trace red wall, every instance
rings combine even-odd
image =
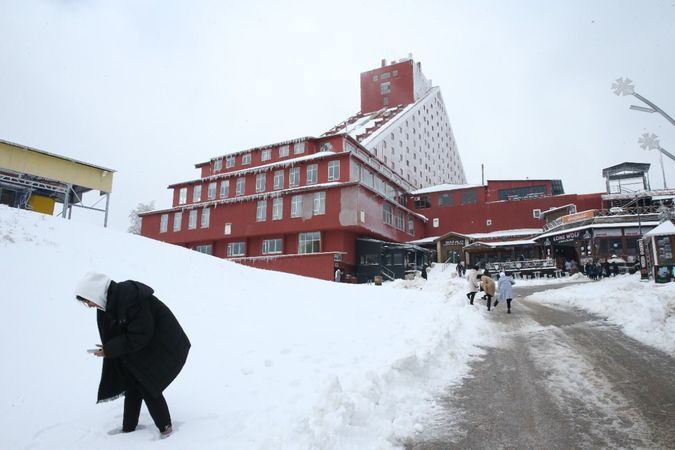
[[[427,236],[437,236],[452,231],[463,233],[484,233],[501,230],[525,228],[541,228],[544,224],[543,219],[536,219],[533,215],[533,209],[544,211],[553,208],[570,204],[575,204],[578,211],[600,208],[601,204],[601,193],[584,195],[570,194],[557,196],[515,201],[503,201],[480,203],[469,205],[461,205],[457,201],[454,206],[440,207],[436,206],[431,208],[415,210],[429,218],[425,231]],[[439,228],[433,228],[433,218],[439,218]],[[492,222],[490,226],[486,225],[489,218]],[[434,205],[438,204],[434,197]]]
[[[361,73],[360,83],[361,85],[361,112],[366,113],[379,110],[384,107],[383,102],[383,96],[380,90],[380,86],[382,82],[391,82],[391,90],[388,96],[388,108],[400,104],[408,104],[414,102],[413,74],[413,61],[409,60],[403,62],[382,67],[366,72]],[[381,80],[381,75],[386,72],[390,73],[390,78],[385,80]],[[398,69],[398,76],[394,77],[392,72]],[[373,81],[373,75],[377,75],[377,81]]]
[[[238,260],[239,263],[253,267],[277,271],[305,276],[332,281],[334,276],[334,253],[320,254],[298,255],[293,255],[276,258],[266,258]]]

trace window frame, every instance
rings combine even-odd
[[[168,223],[169,215],[170,214],[166,213],[165,214],[161,214],[160,219],[160,224],[159,231],[160,233],[164,233],[168,232]]]
[[[244,177],[238,177],[236,181],[235,195],[236,197],[243,196],[245,195],[246,187],[246,178]]]
[[[198,220],[197,214],[197,210],[192,208],[189,212],[188,225],[188,230],[195,230],[197,227],[197,218]]]
[[[200,185],[195,185],[193,188],[192,202],[194,203],[199,202],[201,201],[202,191],[202,186]]]
[[[291,167],[289,170],[289,185],[288,183],[289,188],[293,187],[297,187],[300,186],[300,167]]]
[[[303,196],[300,194],[291,196],[291,207],[290,218],[297,218],[302,217],[302,212]]]
[[[298,254],[304,254],[321,253],[321,232],[317,231],[312,232],[303,232],[298,234]],[[314,248],[318,245],[318,249]]]
[[[182,226],[182,211],[178,211],[174,213],[173,222],[173,232],[178,232],[181,230]]]
[[[324,191],[314,192],[313,199],[313,215],[325,215],[326,211],[326,192]]]
[[[272,203],[272,220],[282,220],[283,218],[283,197],[274,197]]]
[[[308,164],[306,167],[306,185],[313,185],[318,183],[318,164]]]
[[[272,239],[264,239],[262,243],[261,250],[262,255],[274,254],[283,254],[283,238],[274,238]],[[275,248],[271,251],[269,247],[272,245]]]
[[[267,219],[267,201],[268,200],[264,199],[262,200],[258,200],[257,204],[256,205],[256,222],[265,222]]]
[[[246,256],[246,241],[237,241],[235,242],[227,242],[227,248],[226,253],[227,257],[237,257]],[[236,246],[237,253],[234,252]]]
[[[328,181],[336,181],[340,179],[340,161],[338,160],[333,160],[328,162]]]

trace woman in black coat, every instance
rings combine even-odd
[[[116,283],[103,274],[87,273],[76,288],[76,298],[90,307],[96,307],[98,327],[102,343],[93,354],[104,358],[98,394],[98,402],[113,400],[123,395],[125,399],[122,432],[134,431],[138,423],[142,401],[144,401],[163,438],[172,432],[170,413],[162,392],[175,378],[184,366],[191,344],[177,320],[168,307],[155,297],[153,289],[142,283],[130,280]]]

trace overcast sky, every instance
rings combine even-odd
[[[598,1],[578,0],[544,1],[359,1],[327,2],[247,1],[176,1],[0,0],[0,138],[115,169],[110,226],[126,230],[129,211],[141,202],[155,201],[157,207],[170,206],[169,184],[199,177],[194,165],[221,154],[308,135],[317,136],[360,109],[359,73],[379,66],[381,59],[400,59],[411,53],[433,84],[440,86],[469,183],[481,183],[481,164],[485,164],[485,179],[560,178],[567,193],[603,192],[602,168],[627,161],[652,163],[650,178],[653,189],[664,187],[657,151],[643,151],[636,141],[645,131],[659,135],[662,147],[675,153],[675,128],[661,116],[629,110],[633,97],[616,97],[610,88],[615,78],[628,77],[635,81],[636,91],[675,117],[675,0]],[[664,160],[668,186],[675,187],[675,161]]]

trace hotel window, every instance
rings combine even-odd
[[[282,238],[274,239],[263,240],[262,247],[262,254],[278,254],[282,253]]]
[[[167,232],[168,228],[168,219],[169,215],[167,214],[162,214],[160,217],[160,233],[164,233]]]
[[[380,77],[381,80],[386,80],[390,78],[390,73],[388,72],[384,72],[386,73],[382,73]]]
[[[302,213],[302,195],[293,195],[291,201],[291,211],[290,216],[293,218],[301,217]]]
[[[271,149],[263,149],[261,155],[261,161],[267,161],[271,159]]]
[[[226,159],[226,168],[230,168],[234,167],[235,163],[235,156],[227,156]]]
[[[215,199],[216,195],[217,182],[213,182],[211,183],[209,183],[208,187],[207,196],[209,200],[211,200]]]
[[[179,189],[179,204],[186,204],[187,202],[187,189],[186,187]]]
[[[218,172],[222,170],[222,159],[216,159],[214,162],[214,171],[217,172]]]
[[[383,208],[383,220],[385,224],[387,224],[391,225],[393,222],[392,208],[390,204],[386,203],[384,203]]]
[[[229,197],[229,191],[230,181],[226,180],[221,182],[220,191],[220,199]]]
[[[232,224],[230,223],[225,223],[224,228],[224,234],[226,235],[230,235],[232,230]]]
[[[414,236],[414,221],[412,217],[410,216],[408,216],[407,221],[407,231],[410,235]]]
[[[279,170],[274,173],[274,180],[273,178],[274,183],[274,187],[272,187],[276,190],[281,189],[283,189],[284,185],[284,172],[283,170]]]
[[[308,185],[312,184],[316,184],[318,179],[317,174],[318,176],[318,165],[316,164],[312,164],[307,166],[306,175],[306,184]]]
[[[263,192],[265,191],[266,177],[266,173],[256,174],[256,192]]]
[[[279,147],[279,157],[287,157],[289,154],[289,145],[283,145]]]
[[[304,142],[294,143],[294,153],[295,155],[304,153],[305,151],[305,144]]]
[[[245,256],[245,242],[232,242],[227,244],[227,257]]]
[[[173,231],[177,232],[181,230],[182,222],[182,212],[177,212],[174,214]]]
[[[431,203],[429,197],[430,196],[416,196],[418,197],[414,197],[414,208],[417,209],[429,208],[431,207]]]
[[[236,196],[240,196],[244,195],[245,191],[245,178],[241,177],[243,178],[238,178],[236,182]]]
[[[320,232],[309,232],[305,233],[299,233],[298,244],[298,254],[317,253],[321,251],[321,239]]]
[[[197,202],[201,201],[201,197],[202,187],[201,185],[196,185],[198,186],[194,186],[193,191],[193,202]]]
[[[192,230],[196,229],[197,223],[197,210],[190,210],[189,212],[189,216],[188,229]]]
[[[283,217],[283,198],[279,197],[273,199],[272,212],[272,220],[281,220]]]
[[[376,74],[372,76],[372,81],[374,82],[378,81],[378,75]]]
[[[395,226],[397,229],[404,230],[404,222],[403,211],[399,209],[397,209],[395,215]]]
[[[296,167],[289,169],[289,187],[295,187],[299,186],[300,182],[300,169],[299,167]]]
[[[380,91],[381,95],[386,95],[390,93],[391,91],[391,83],[389,82],[384,82],[380,84]]]
[[[201,218],[201,228],[207,228],[209,227],[210,217],[210,209],[208,208],[203,208]]]
[[[267,204],[267,200],[261,200],[257,202],[256,215],[256,221],[260,222],[262,221],[266,221]]]
[[[208,245],[204,244],[206,245],[197,245],[194,250],[201,253],[209,255],[213,255],[213,246],[209,244]]]
[[[251,154],[249,153],[247,153],[242,155],[242,165],[250,165],[251,163]]]
[[[340,179],[340,161],[329,161],[328,166],[328,181],[335,181]]]
[[[353,161],[351,161],[350,168],[350,181],[359,181],[360,179],[360,171],[361,165]]]
[[[361,180],[366,186],[373,187],[373,173],[368,170],[362,168],[361,173]]]
[[[397,71],[399,70],[393,70],[392,72],[392,76],[394,77],[398,77],[399,72]]]
[[[472,191],[465,191],[461,192],[461,203],[462,205],[471,204],[476,204],[477,202],[477,194],[475,190],[470,190]]]
[[[325,214],[326,198],[326,192],[315,192],[313,200],[313,215],[320,215]]]
[[[447,206],[453,206],[454,202],[453,197],[451,193],[444,193],[438,196],[438,206],[444,207]]]

